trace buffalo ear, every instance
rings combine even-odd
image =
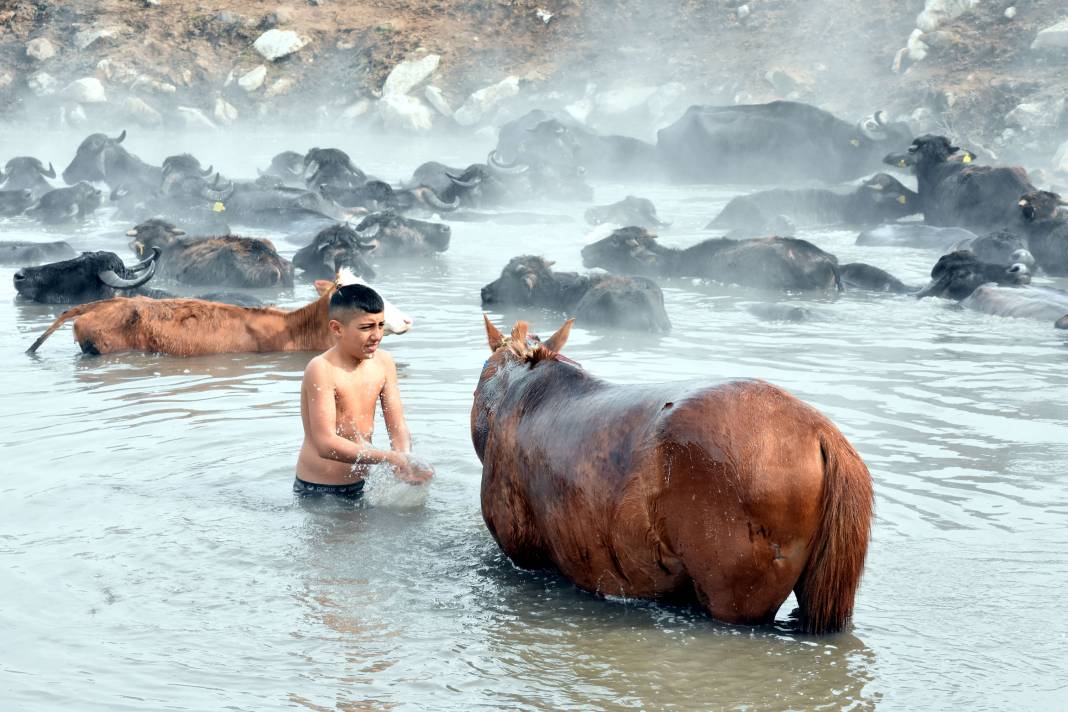
[[[564,346],[569,336],[571,328],[574,322],[574,318],[569,318],[549,339],[543,342],[543,346],[554,353],[559,353]]]
[[[491,352],[496,351],[504,342],[504,336],[492,323],[484,312],[484,321],[487,334],[488,344]]]

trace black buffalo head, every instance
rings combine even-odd
[[[293,259],[294,266],[304,271],[306,276],[313,279],[332,279],[342,267],[348,267],[359,277],[369,279],[375,277],[375,272],[366,259],[367,255],[374,251],[377,245],[371,241],[366,240],[348,224],[337,224],[321,230],[310,244],[298,250]]]
[[[0,216],[10,216],[19,215],[32,205],[34,201],[33,192],[29,189],[4,190],[0,191]]]
[[[22,298],[44,303],[77,303],[110,298],[140,287],[149,281],[155,273],[159,252],[155,249],[148,258],[127,268],[118,256],[110,252],[86,252],[72,259],[34,267],[24,267],[14,274],[13,281],[16,291]]]
[[[625,277],[611,276],[598,281],[583,296],[575,308],[575,315],[578,323],[588,326],[633,330],[649,333],[668,333],[671,329],[671,323],[665,309],[662,290],[654,282],[642,277]]]
[[[9,191],[28,189],[39,195],[51,189],[48,179],[57,177],[55,170],[50,162],[47,170],[39,159],[27,156],[18,156],[7,161],[0,176],[0,183]]]
[[[1068,206],[1068,201],[1063,200],[1059,194],[1049,191],[1033,191],[1022,196],[1018,202],[1023,217],[1026,222],[1034,222],[1055,217],[1062,206]]]
[[[127,156],[127,152],[120,145],[127,135],[124,129],[117,138],[111,138],[101,133],[91,134],[79,145],[75,157],[62,174],[63,179],[66,184],[70,185],[80,181],[102,181],[108,179],[108,167],[116,160],[116,156]]]
[[[625,227],[615,231],[607,237],[585,246],[581,251],[584,267],[601,267],[611,272],[635,274],[656,273],[661,262],[663,250],[657,242],[655,235],[640,227]]]
[[[529,306],[556,302],[558,287],[551,269],[554,263],[541,257],[529,255],[512,258],[503,269],[499,278],[481,288],[481,298],[483,306],[498,304],[521,306]]]
[[[375,245],[375,256],[387,257],[406,256],[427,256],[448,250],[452,231],[448,225],[402,217],[392,209],[368,214],[354,229],[360,233],[362,239]]]
[[[605,223],[613,223],[626,226],[635,226],[647,228],[665,227],[671,223],[659,220],[655,206],[650,200],[634,196],[626,196],[624,199],[610,205],[590,207],[585,213],[585,220],[592,225],[599,225]]]
[[[154,249],[165,250],[170,247],[181,237],[187,234],[169,222],[159,218],[152,218],[137,225],[126,232],[127,237],[131,237],[130,246],[138,256],[143,256]]]
[[[931,283],[916,294],[917,298],[935,296],[958,300],[966,298],[981,284],[992,282],[1005,286],[1011,286],[1027,284],[1031,282],[1031,273],[1025,264],[1016,263],[1007,268],[1003,266],[983,262],[970,250],[959,250],[940,257],[931,272]]]

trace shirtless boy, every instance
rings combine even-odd
[[[398,388],[395,364],[388,353],[378,349],[384,333],[384,305],[380,296],[367,286],[355,284],[339,287],[330,298],[328,327],[336,339],[335,345],[310,361],[304,373],[301,390],[301,413],[304,437],[297,464],[293,491],[302,495],[333,494],[355,500],[362,494],[365,478],[371,465],[384,462],[393,467],[397,477],[414,484],[425,482],[432,476],[432,470],[410,458],[410,435],[404,416]],[[376,404],[380,400],[392,450],[375,449],[371,443]]]

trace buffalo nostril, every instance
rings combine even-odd
[[[16,282],[24,280],[26,276],[24,272],[20,270],[14,274],[13,280]]]

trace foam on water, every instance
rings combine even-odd
[[[380,463],[372,467],[366,479],[363,500],[369,506],[388,509],[413,509],[423,507],[429,494],[430,482],[412,484],[397,478],[393,467],[385,463]],[[409,455],[411,459],[424,466],[429,467],[427,463],[419,458]]]

